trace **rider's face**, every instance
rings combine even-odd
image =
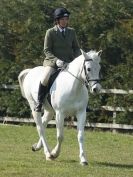
[[[59,26],[63,28],[67,27],[69,19],[69,17],[62,17],[64,18],[60,18],[58,22]]]

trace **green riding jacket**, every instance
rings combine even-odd
[[[65,37],[63,37],[61,32],[59,30],[57,26],[54,26],[54,27],[47,30],[46,33],[44,43],[44,53],[46,57],[43,64],[45,66],[50,66],[56,68],[56,60],[59,59],[63,61],[68,63],[72,61],[73,59],[77,57],[81,54],[79,46],[76,35],[75,31],[73,28],[67,27],[65,31]]]

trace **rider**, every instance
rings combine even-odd
[[[44,98],[47,93],[47,87],[49,79],[51,75],[57,68],[62,68],[65,63],[69,63],[70,62],[81,54],[80,50],[75,31],[73,28],[68,27],[69,18],[70,12],[65,8],[57,8],[54,12],[54,16],[55,26],[47,30],[46,33],[44,41],[44,53],[46,56],[45,61],[44,59],[43,65],[45,68],[45,73],[44,73],[40,82],[38,93],[38,98],[37,103],[35,109],[36,112],[41,112],[41,110]]]

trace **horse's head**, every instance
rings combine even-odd
[[[88,53],[86,53],[82,51],[82,55],[84,56],[84,67],[85,79],[90,88],[90,92],[92,93],[96,93],[100,92],[101,88],[101,85],[99,84],[100,78],[99,79],[100,67],[101,69],[100,64],[101,57],[100,59],[100,57],[102,52],[101,50],[98,52],[97,52],[93,50],[89,51]]]

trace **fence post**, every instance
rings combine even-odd
[[[116,125],[116,111],[113,111],[113,128],[115,123]],[[113,133],[116,133],[116,129],[114,127],[113,129]]]
[[[113,101],[114,108],[115,110],[113,112],[113,128],[115,123],[116,125],[116,94],[114,94]],[[116,129],[114,127],[113,129],[113,133],[116,133]],[[115,89],[115,88],[114,87],[114,89]]]

